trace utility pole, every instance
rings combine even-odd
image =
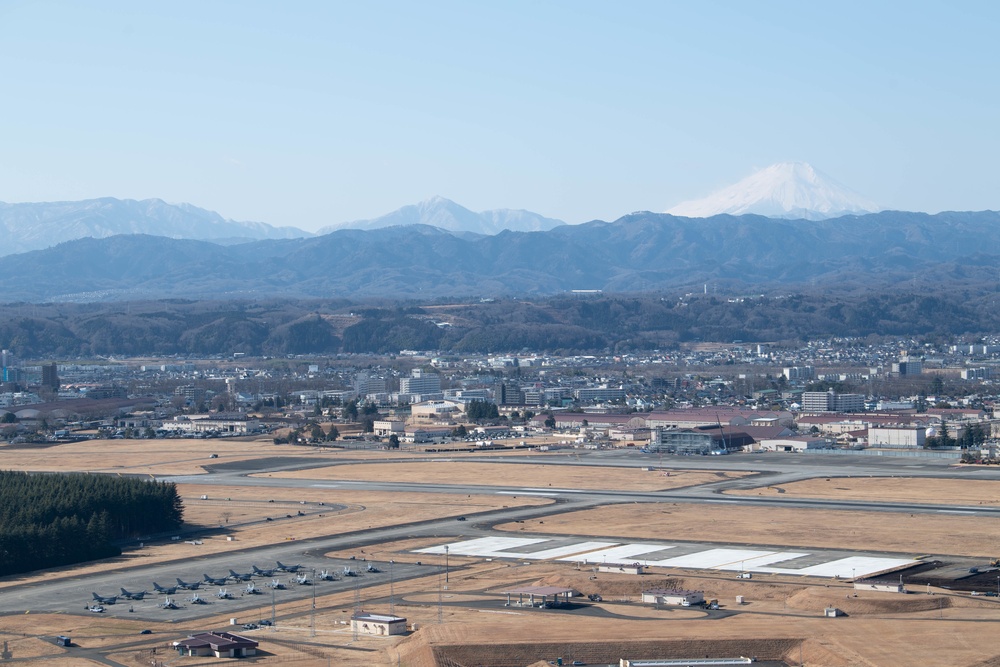
[[[449,575],[449,546],[445,545],[444,549],[446,558],[445,577],[445,589],[448,589]]]
[[[315,590],[316,586],[315,573],[315,568],[311,571],[313,576],[312,581],[312,599],[310,623],[310,637],[315,637],[316,633],[315,626],[316,594]]]
[[[393,569],[394,561],[390,559],[389,563],[390,585],[390,615],[394,615],[394,584]],[[1000,578],[998,578],[998,588],[1000,588]]]

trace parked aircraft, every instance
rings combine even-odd
[[[203,581],[208,584],[216,586],[224,586],[228,581],[230,577],[217,578],[213,578],[206,574],[203,574]]]
[[[188,598],[188,602],[195,604],[206,604],[207,602],[202,598],[200,596],[196,591],[192,596]]]
[[[303,574],[296,575],[295,580],[297,584],[302,585],[311,585],[312,582],[305,573],[301,573]]]
[[[276,578],[268,584],[269,587],[276,590],[282,590],[286,588],[285,585]]]
[[[177,587],[160,587],[154,580],[153,585],[154,591],[168,595],[172,595],[176,593]]]
[[[370,562],[367,566],[366,571],[370,573],[377,573],[381,572],[381,570],[373,564],[371,563]]]
[[[352,577],[357,576],[357,574],[349,567],[351,566],[344,566],[343,571],[343,576]]]
[[[122,587],[120,588],[121,592],[121,597],[132,600],[141,601],[147,593],[147,591],[132,592],[128,591]]]
[[[98,595],[95,591],[92,595],[95,602],[100,604],[111,605],[115,604],[118,599],[118,596],[109,596],[107,597]]]
[[[252,571],[256,576],[265,577],[272,577],[275,571],[274,569],[259,569],[256,565],[252,565]]]
[[[304,566],[300,564],[294,565],[283,565],[280,561],[276,561],[277,568],[278,570],[290,573],[295,573]]]
[[[193,590],[197,590],[201,586],[202,582],[198,581],[192,582],[186,582],[176,577],[177,587],[181,589]]]
[[[216,594],[219,599],[232,599],[232,594],[228,592],[227,588],[220,588]]]
[[[230,569],[229,572],[229,578],[240,581],[250,581],[253,576],[253,573],[238,573]]]
[[[161,608],[166,609],[178,609],[178,606],[168,597],[166,597],[163,603],[157,605]]]
[[[330,581],[337,580],[337,576],[327,570],[321,570],[318,575],[319,579],[326,581]]]
[[[261,592],[252,581],[246,585],[245,594],[257,594]]]

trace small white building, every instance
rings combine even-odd
[[[788,452],[800,452],[805,450],[824,449],[829,449],[833,447],[833,441],[828,438],[813,436],[795,436],[783,438],[765,439],[760,441],[760,451]]]
[[[871,448],[893,448],[920,449],[924,447],[926,439],[926,428],[918,426],[888,425],[870,426],[868,430],[868,443]]]
[[[702,591],[693,591],[673,589],[650,589],[642,591],[642,602],[646,603],[671,605],[690,606],[704,603],[704,595]]]
[[[351,621],[352,632],[358,632],[362,634],[381,636],[401,635],[407,632],[407,618],[385,615],[362,613],[352,616]]]
[[[376,436],[384,437],[394,435],[403,435],[405,431],[405,422],[401,420],[375,420],[373,423],[373,431]]]
[[[903,593],[907,592],[902,582],[879,580],[856,580],[854,583],[854,590],[860,590],[886,592]]]
[[[598,566],[598,572],[632,574],[643,574],[645,568],[640,563],[622,564],[616,564],[604,563]]]

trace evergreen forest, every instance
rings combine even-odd
[[[174,484],[134,478],[83,474],[33,474],[0,470],[0,576],[120,555],[119,541],[177,529],[182,525],[183,505]]]

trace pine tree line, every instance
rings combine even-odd
[[[131,478],[73,473],[40,475],[0,470],[0,576],[121,554],[115,541],[175,529],[182,524],[183,506],[174,484]]]

